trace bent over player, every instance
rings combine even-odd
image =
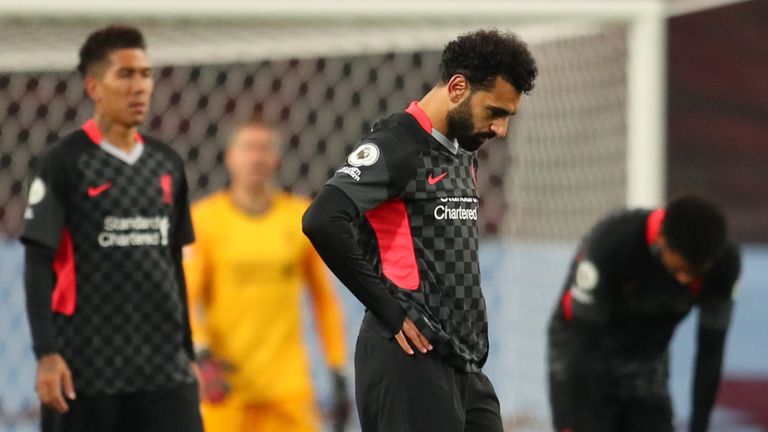
[[[141,431],[202,431],[196,382],[191,366],[194,359],[181,258],[181,246],[193,240],[183,162],[167,145],[137,132],[148,112],[153,80],[142,34],[132,27],[110,26],[92,33],[81,48],[79,71],[84,75],[86,91],[95,104],[94,116],[79,129],[66,136],[44,153],[30,186],[22,240],[25,246],[27,307],[37,364],[37,391],[43,406],[43,431]]]
[[[518,111],[523,93],[531,91],[538,68],[526,45],[513,34],[490,31],[478,31],[461,36],[448,44],[442,54],[440,80],[421,100],[412,102],[406,110],[377,122],[315,199],[303,219],[304,230],[328,266],[367,308],[359,333],[355,356],[356,401],[363,431],[390,431],[493,432],[502,430],[498,399],[491,384],[482,371],[488,352],[486,305],[481,291],[478,256],[478,194],[476,189],[477,149],[489,138],[506,136],[509,118]]]
[[[583,240],[572,264],[562,296],[551,319],[549,330],[549,370],[551,407],[556,430],[577,432],[628,431],[673,431],[673,415],[668,389],[668,346],[676,326],[695,305],[699,308],[698,345],[695,363],[691,431],[706,431],[719,384],[726,332],[730,321],[734,292],[740,272],[740,257],[737,247],[726,239],[726,222],[719,208],[697,196],[687,195],[676,199],[661,209],[622,211],[598,223]]]

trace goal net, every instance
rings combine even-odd
[[[93,7],[73,12],[46,7],[0,17],[0,117],[0,235],[12,240],[20,231],[25,203],[25,178],[46,146],[83,123],[93,112],[75,68],[78,47],[92,29],[113,21],[137,25],[146,35],[149,55],[156,69],[151,114],[142,130],[171,144],[185,161],[193,199],[225,186],[228,178],[222,164],[225,141],[234,124],[257,114],[279,126],[283,140],[279,185],[306,196],[317,192],[376,119],[402,109],[429,90],[438,79],[440,52],[446,43],[460,34],[480,27],[514,31],[530,44],[541,73],[530,96],[525,97],[519,114],[513,118],[507,139],[487,143],[481,150],[478,183],[481,201],[483,275],[491,322],[492,350],[487,371],[496,384],[506,420],[517,430],[548,430],[544,366],[544,325],[554,304],[574,241],[603,213],[626,205],[655,201],[661,179],[656,169],[646,173],[651,190],[644,195],[632,190],[634,159],[649,160],[632,147],[634,130],[660,129],[656,118],[639,125],[631,96],[636,90],[631,66],[639,61],[633,52],[635,12],[580,12],[515,9],[510,2],[412,2],[423,7],[401,14],[366,2],[285,2],[284,10],[261,1],[259,11],[243,2],[189,2],[188,8],[171,1],[165,9],[140,1],[133,7],[112,9],[97,2],[80,1]],[[9,365],[15,373],[0,372],[0,388],[9,389],[0,400],[0,426],[27,427],[37,406],[32,384],[31,358],[20,285],[20,249],[7,241],[1,270],[10,294],[0,291],[0,308],[16,312],[0,316],[0,363]],[[350,340],[354,340],[356,316],[348,316]],[[649,92],[661,92],[650,83]]]

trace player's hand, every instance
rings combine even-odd
[[[41,403],[52,408],[61,413],[67,412],[69,409],[66,399],[73,400],[76,398],[72,376],[71,372],[64,358],[58,353],[42,356],[37,363],[37,368],[36,389]]]
[[[434,348],[425,337],[420,332],[412,320],[406,317],[403,323],[401,331],[396,334],[395,338],[398,343],[405,352],[410,355],[415,354],[408,341],[417,349],[422,353],[426,353]]]
[[[198,357],[196,364],[199,371],[199,380],[200,396],[203,401],[214,403],[219,403],[225,400],[230,391],[230,387],[226,379],[226,373],[231,371],[233,368],[231,364],[217,359],[210,354],[206,354]]]
[[[347,380],[345,375],[341,369],[334,369],[332,372],[333,398],[332,427],[333,432],[344,432],[348,424],[351,404],[347,388]]]

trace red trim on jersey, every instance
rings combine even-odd
[[[103,138],[101,133],[94,119],[90,119],[82,125],[83,131],[87,134],[89,138],[94,144],[99,145]],[[136,142],[140,144],[145,143],[142,137],[137,130],[135,136]]]
[[[661,227],[665,216],[665,209],[656,209],[650,213],[647,219],[646,232],[646,241],[648,245],[654,244],[658,238],[661,231]]]
[[[82,126],[83,131],[87,134],[90,140],[95,144],[99,145],[102,140],[102,136],[96,124],[94,119],[90,119],[85,122]]]
[[[172,189],[172,177],[170,173],[166,173],[160,176],[160,183],[163,193],[163,204],[173,204]]]
[[[433,127],[431,121],[427,115],[418,104],[418,101],[413,101],[408,107],[405,111],[413,116],[417,120],[420,125],[427,133],[431,134]]]
[[[689,291],[694,297],[698,297],[701,291],[704,284],[704,279],[700,277],[695,277],[689,284]]]
[[[403,201],[399,198],[384,203],[365,213],[367,219],[374,231],[378,242],[382,263],[382,268],[384,275],[399,287],[408,290],[415,290],[419,288],[420,280],[408,215]]]
[[[55,256],[53,266],[56,276],[56,284],[52,294],[52,311],[66,315],[73,315],[76,307],[76,279],[74,253],[72,238],[67,228],[62,231],[59,247]]]
[[[573,302],[572,295],[570,287],[564,295],[562,299],[562,307],[564,318],[569,321],[573,319]]]

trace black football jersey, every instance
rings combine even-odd
[[[362,216],[358,223],[358,239],[368,261],[380,275],[385,285],[441,356],[460,370],[471,372],[480,370],[487,356],[488,344],[486,306],[481,289],[478,253],[478,197],[475,178],[477,166],[476,154],[465,151],[433,129],[427,117],[414,101],[408,110],[377,122],[371,133],[364,138],[328,183],[340,189],[356,204]]]
[[[183,162],[169,147],[151,138],[137,136],[137,144],[131,154],[126,154],[103,139],[92,120],[81,129],[70,134],[45,152],[30,186],[22,241],[39,243],[57,250],[54,265],[57,280],[51,301],[57,348],[72,369],[76,391],[86,394],[128,392],[160,388],[193,382],[183,338],[185,326],[182,301],[172,251],[193,240]]]
[[[550,323],[549,336],[550,370],[556,374],[567,370],[569,362],[580,356],[589,356],[593,369],[603,372],[607,383],[629,393],[666,390],[668,359],[667,349],[675,328],[695,305],[700,309],[700,326],[716,329],[726,329],[729,323],[740,270],[740,256],[737,247],[731,243],[705,275],[695,278],[687,285],[681,284],[663,265],[654,246],[663,222],[664,209],[651,211],[641,210],[624,211],[610,216],[597,224],[583,240],[571,265],[560,299]],[[590,353],[576,352],[572,349],[570,328],[575,319],[590,324],[594,332]]]

